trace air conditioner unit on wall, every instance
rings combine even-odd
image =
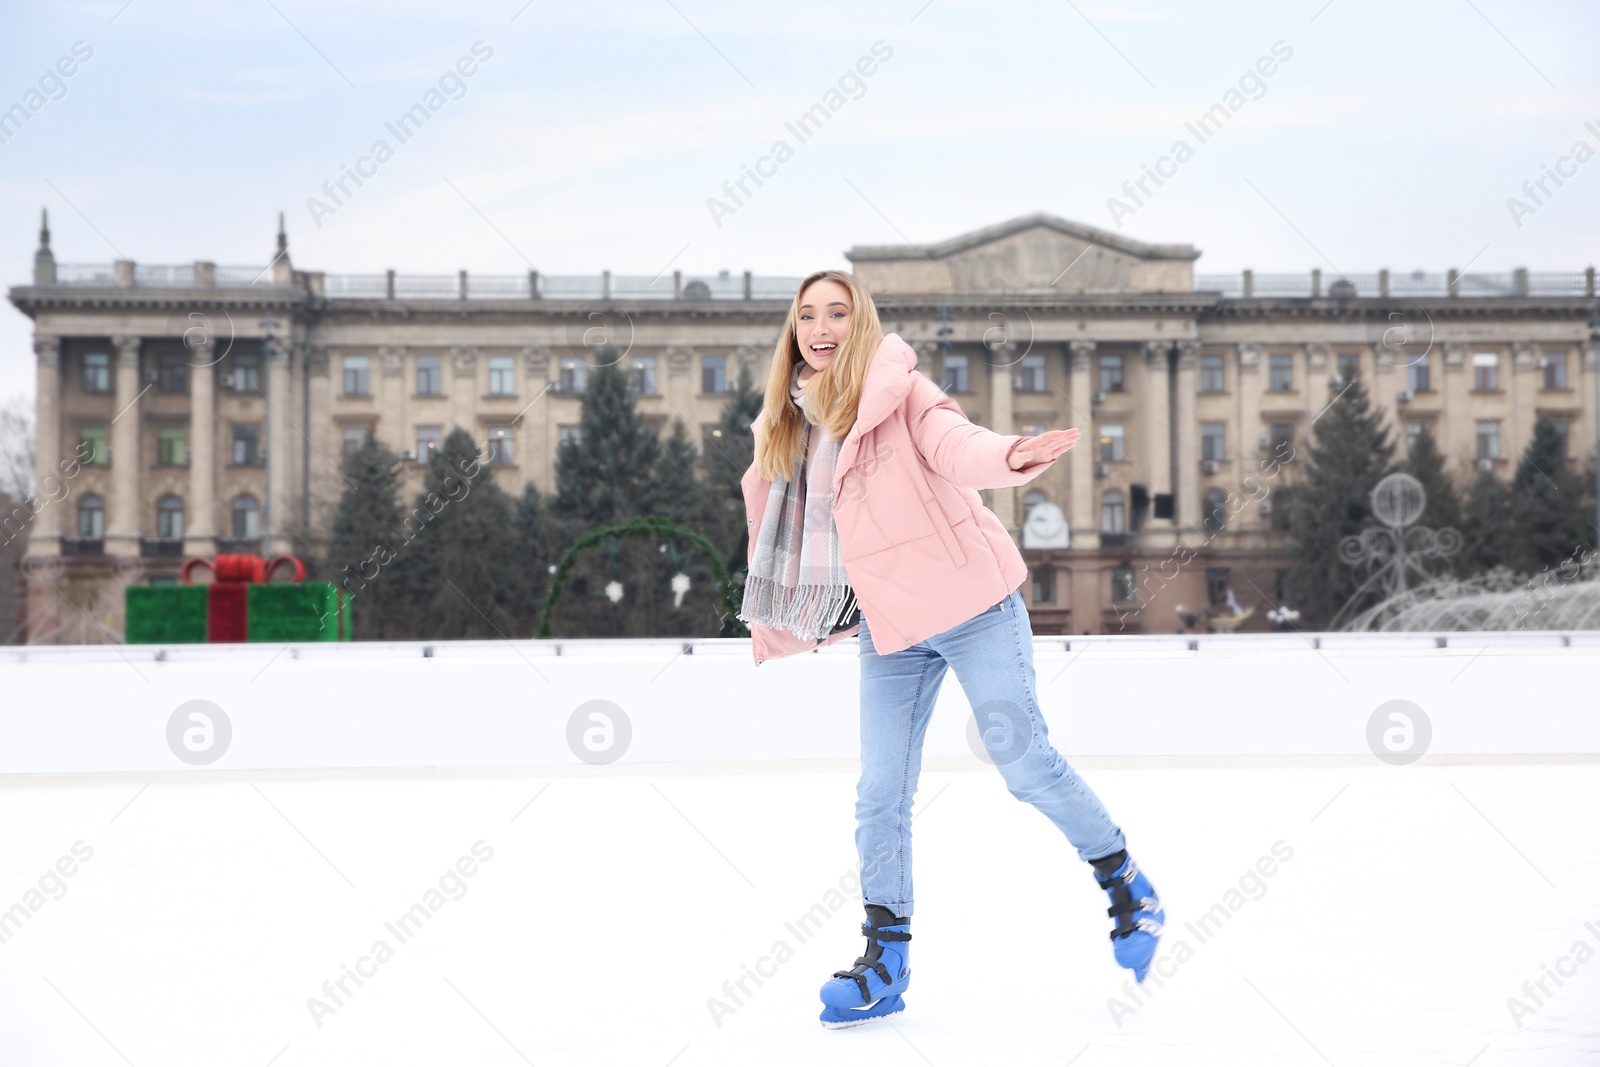
[[[1203,472],[1208,475],[1213,475],[1217,474],[1220,468],[1217,460],[1205,460],[1202,465]]]
[[[1485,458],[1478,460],[1478,469],[1482,472],[1491,472],[1493,469],[1493,460]]]
[[[1414,398],[1413,390],[1407,389],[1399,392],[1397,398],[1398,404],[1409,404]]]
[[[232,389],[234,386],[235,378],[233,374],[226,373],[220,376],[221,386],[226,389]]]
[[[1258,447],[1262,449],[1271,449],[1273,442],[1271,435],[1263,435],[1258,438]]]
[[[1099,405],[1105,403],[1105,396],[1104,392],[1098,391],[1094,391],[1091,395],[1091,401],[1092,405]]]

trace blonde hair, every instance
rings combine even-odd
[[[763,396],[764,405],[755,442],[755,464],[763,479],[791,479],[803,459],[803,418],[817,426],[823,426],[831,439],[842,440],[854,425],[868,367],[884,336],[873,298],[850,273],[824,269],[808,275],[798,287],[775,350]],[[852,304],[850,334],[824,370],[814,374],[805,385],[806,411],[802,413],[789,394],[795,365],[804,361],[797,337],[797,322],[802,297],[808,288],[821,279],[836,282],[848,290]],[[828,413],[823,420],[812,416],[812,412]]]

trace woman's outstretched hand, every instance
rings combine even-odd
[[[1010,469],[1019,470],[1031,464],[1052,461],[1074,446],[1080,438],[1080,431],[1075,429],[1049,431],[1019,440],[1008,454],[1007,462]]]

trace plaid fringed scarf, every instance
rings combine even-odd
[[[824,639],[857,609],[855,597],[840,557],[840,547],[832,513],[834,472],[841,444],[804,417],[807,464],[804,478],[773,480],[744,589],[740,620],[781,629],[809,639]],[[803,390],[798,381],[798,363],[791,379],[791,397],[804,411]],[[813,449],[812,434],[818,434]]]

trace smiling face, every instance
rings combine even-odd
[[[806,380],[814,373],[825,369],[850,335],[852,306],[850,293],[846,287],[830,279],[819,279],[802,292],[796,322],[796,338],[798,347],[809,369],[801,369],[801,381]]]

